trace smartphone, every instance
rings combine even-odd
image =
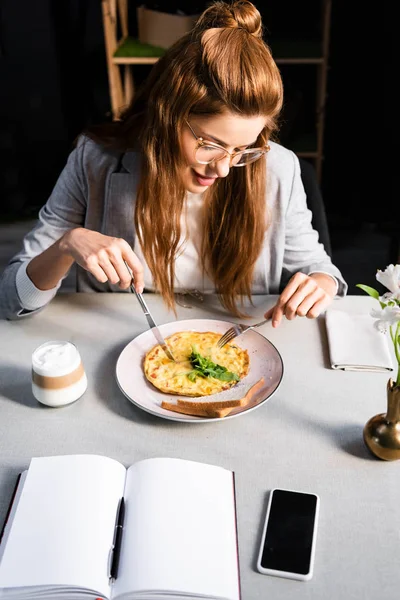
[[[260,550],[257,562],[257,568],[260,573],[293,579],[308,580],[312,579],[319,510],[319,497],[315,494],[283,489],[273,489],[270,494],[263,531]]]

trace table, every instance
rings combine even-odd
[[[400,591],[400,463],[380,461],[369,454],[362,440],[363,426],[371,416],[385,411],[388,374],[334,371],[330,367],[324,319],[284,321],[277,330],[266,324],[262,330],[281,353],[285,369],[282,383],[274,395],[259,408],[239,418],[199,424],[168,421],[144,412],[129,402],[119,389],[114,375],[117,358],[127,343],[146,328],[146,322],[134,298],[128,294],[60,294],[45,310],[31,318],[12,322],[0,321],[0,524],[4,519],[17,474],[28,466],[31,457],[83,453],[101,454],[117,459],[127,466],[140,459],[157,456],[178,457],[215,464],[236,471],[240,563],[243,600],[275,600],[398,599]],[[274,487],[282,487],[317,493],[321,497],[320,517],[313,579],[307,583],[260,575],[255,566],[269,491]],[[39,405],[32,395],[30,377],[32,350],[49,339],[69,339],[79,348],[89,381],[88,389],[80,401],[56,410]],[[208,296],[203,303],[191,299],[192,308],[177,307],[177,319],[202,318],[233,320],[220,306],[216,298]],[[334,307],[368,314],[376,301],[366,296],[350,296],[334,302]],[[158,323],[175,320],[174,314],[167,311],[158,295],[146,294],[146,300]],[[261,320],[264,310],[273,305],[276,298],[257,296],[250,310],[252,318]]]

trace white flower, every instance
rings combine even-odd
[[[397,293],[387,292],[383,294],[383,295],[379,297],[379,301],[385,305],[390,304],[394,305],[396,304],[400,304],[400,287]]]
[[[391,264],[383,271],[377,270],[376,278],[381,284],[398,297],[400,293],[400,265],[395,265]]]
[[[400,307],[396,306],[387,306],[380,309],[372,309],[370,315],[379,320],[374,323],[374,325],[380,332],[385,333],[388,331],[391,326],[397,324],[400,320]]]
[[[395,385],[400,387],[400,264],[396,265],[391,264],[383,271],[377,270],[376,279],[390,291],[380,296],[377,290],[365,284],[358,284],[356,285],[369,295],[379,301],[380,309],[373,309],[370,314],[378,320],[373,324],[379,332],[385,333],[389,332],[398,366]]]

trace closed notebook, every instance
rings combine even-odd
[[[380,332],[374,327],[374,320],[370,315],[350,314],[344,311],[335,309],[327,309],[325,317],[329,348],[331,367],[334,369],[383,372],[393,371],[393,366],[388,344],[387,335]]]
[[[32,458],[29,468],[22,474],[0,546],[0,598],[10,600],[55,600],[59,598],[69,600],[133,600],[137,599],[178,600],[192,598],[214,600],[240,600],[234,482],[234,472],[217,466],[171,458],[155,458],[138,461],[127,469],[115,460],[96,454]],[[121,504],[124,497],[125,515],[123,522],[119,564],[115,580],[111,579],[118,508]]]

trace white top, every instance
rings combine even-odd
[[[187,290],[197,290],[203,293],[211,293],[215,292],[215,285],[211,280],[203,271],[201,264],[201,245],[203,194],[196,194],[187,192],[183,211],[181,217],[181,232],[180,249],[175,262],[175,274],[174,287],[177,292],[183,292]],[[155,290],[153,278],[150,270],[144,258],[141,246],[136,237],[134,251],[141,261],[144,267],[144,279],[145,289],[151,291]]]

